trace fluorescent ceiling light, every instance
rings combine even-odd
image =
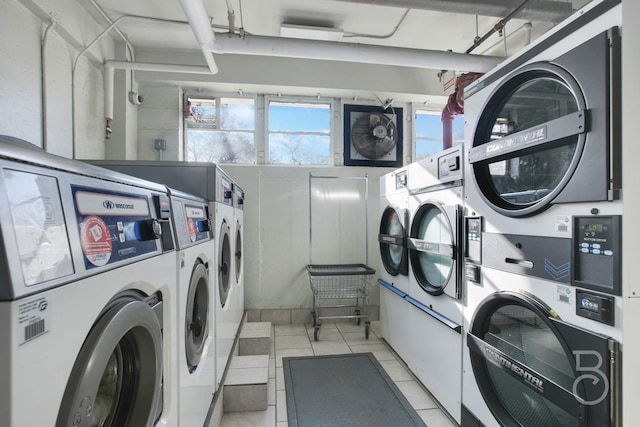
[[[330,27],[323,27],[289,24],[282,23],[280,29],[280,36],[284,37],[293,38],[332,41],[338,41],[342,39],[343,34],[343,30]]]

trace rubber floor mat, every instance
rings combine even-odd
[[[426,426],[422,420],[375,358],[372,353],[351,354],[305,357],[283,357],[283,368],[287,408],[288,425],[302,427],[338,426],[342,427],[363,426],[369,427],[410,426]]]

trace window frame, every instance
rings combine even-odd
[[[433,141],[433,138],[422,137],[418,137],[418,133],[416,128],[418,120],[417,121],[418,114],[422,114],[426,113],[428,115],[438,116],[440,125],[440,137],[441,147],[440,151],[444,150],[444,139],[442,123],[441,119],[443,106],[441,110],[435,110],[432,108],[426,107],[422,105],[418,105],[412,104],[412,159],[414,162],[424,159],[422,158],[418,158],[417,145],[418,141]],[[462,140],[453,140],[453,146],[464,145],[464,137]],[[454,121],[457,117],[464,118],[463,114],[458,116],[454,116]],[[434,154],[430,154],[425,157],[428,157]]]
[[[253,94],[220,93],[216,92],[199,93],[183,92],[183,109],[182,113],[183,135],[183,150],[182,161],[189,162],[187,158],[189,139],[189,130],[193,130],[234,133],[249,133],[253,135],[253,157],[251,162],[241,163],[221,163],[221,164],[244,165],[254,165],[258,164],[257,160],[259,128],[259,116],[258,111],[260,107],[260,102],[259,95]],[[221,120],[221,100],[226,98],[237,99],[247,99],[253,101],[254,116],[253,121],[254,129],[224,129],[219,127]],[[206,124],[190,125],[187,120],[185,112],[187,107],[187,103],[190,98],[215,100],[216,117],[215,126],[207,126]]]
[[[335,152],[336,124],[336,103],[334,98],[315,96],[291,96],[265,95],[264,100],[264,164],[276,166],[307,167],[330,167],[335,166],[335,160],[338,156]],[[307,135],[329,136],[329,141],[328,163],[312,164],[273,163],[270,157],[270,137],[272,133],[275,134],[298,135],[309,136]],[[276,131],[272,132],[269,125],[270,119],[270,106],[272,102],[276,103],[301,104],[321,104],[329,106],[329,127],[328,133],[320,132],[288,131]]]

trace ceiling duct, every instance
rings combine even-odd
[[[247,35],[243,38],[232,35],[218,35],[214,43],[213,54],[235,54],[335,61],[339,61],[430,69],[447,69],[461,71],[486,72],[500,63],[504,59],[499,57],[475,55],[451,52],[351,43],[295,39],[276,37]]]
[[[451,13],[498,17],[502,18],[520,6],[524,0],[336,0],[339,1],[381,6],[427,10]],[[568,1],[536,0],[522,9],[514,18],[520,19],[558,23],[573,13],[572,3]]]

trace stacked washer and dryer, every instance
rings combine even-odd
[[[412,306],[409,316],[411,328],[418,339],[411,340],[411,350],[407,363],[414,373],[453,418],[459,423],[461,415],[462,380],[461,376],[463,308],[462,301],[462,246],[461,242],[463,215],[463,155],[462,147],[457,146],[409,165],[408,176],[409,208],[411,215],[408,243],[410,267],[408,301]]]
[[[379,240],[380,257],[384,268],[378,280],[380,286],[380,324],[382,336],[402,359],[409,360],[411,341],[415,340],[415,332],[410,329],[409,306],[405,298],[409,292],[407,237],[408,233],[409,221],[407,179],[407,168],[402,168],[380,177],[380,207],[381,215],[378,240]]]
[[[532,425],[561,426],[571,425],[610,426],[619,424],[620,378],[620,347],[622,342],[621,229],[622,203],[619,199],[620,169],[620,40],[618,34],[622,6],[617,2],[598,2],[570,21],[562,24],[521,54],[466,89],[465,114],[466,181],[466,306],[464,311],[463,400],[463,426]]]
[[[0,317],[4,326],[0,331],[0,381],[4,386],[0,392],[0,424],[10,426],[128,425],[151,426],[175,426],[178,422],[176,354],[177,338],[176,261],[170,224],[171,209],[166,187],[45,153],[27,143],[0,136],[0,215],[2,219],[0,255]]]
[[[461,242],[463,214],[463,153],[461,147],[454,147],[381,177],[381,217],[379,238],[381,259],[385,269],[378,281],[381,286],[380,320],[383,337],[447,411],[458,423],[461,419],[462,377],[462,327],[463,323],[462,278],[462,246]]]

